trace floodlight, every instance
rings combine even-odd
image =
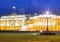
[[[13,6],[13,9],[15,9],[15,6]]]

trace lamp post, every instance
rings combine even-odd
[[[49,23],[48,25],[48,19],[51,18],[51,15],[50,16],[48,15],[52,13],[49,13],[49,11],[46,11],[45,15],[46,14],[45,16],[47,21],[45,22],[47,22],[46,31],[45,31],[42,33],[40,34],[45,35],[55,35],[55,32],[49,31],[48,27]]]
[[[47,21],[47,29],[46,29],[48,32],[48,17],[46,17]]]
[[[47,23],[47,27],[46,31],[49,31],[48,26],[48,17],[46,15]],[[49,15],[49,11],[46,11],[46,14]]]

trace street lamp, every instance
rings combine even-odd
[[[46,11],[47,17],[46,15],[47,23],[47,29],[46,29],[48,32],[48,17],[47,16],[51,13],[48,11]]]
[[[50,12],[48,11],[45,12],[48,16]]]
[[[48,27],[49,23],[48,25],[48,19],[51,18],[52,15],[51,14],[49,11],[46,11],[44,17],[45,17],[47,21],[45,22],[47,22],[46,31],[44,31],[40,34],[47,35],[55,35],[55,33],[51,31],[49,31]]]
[[[37,14],[38,13],[33,14],[36,16]]]

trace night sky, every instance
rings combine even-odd
[[[17,13],[18,14],[30,14],[34,15],[34,13],[40,14],[44,12],[44,11],[49,9],[51,12],[57,15],[60,15],[60,0],[0,0],[0,16],[9,15],[13,13],[13,12]],[[16,7],[14,12],[13,5],[14,6]]]

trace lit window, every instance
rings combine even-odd
[[[58,22],[60,20],[58,17]]]
[[[41,29],[42,31],[42,28]]]
[[[60,23],[57,24],[60,25]]]

